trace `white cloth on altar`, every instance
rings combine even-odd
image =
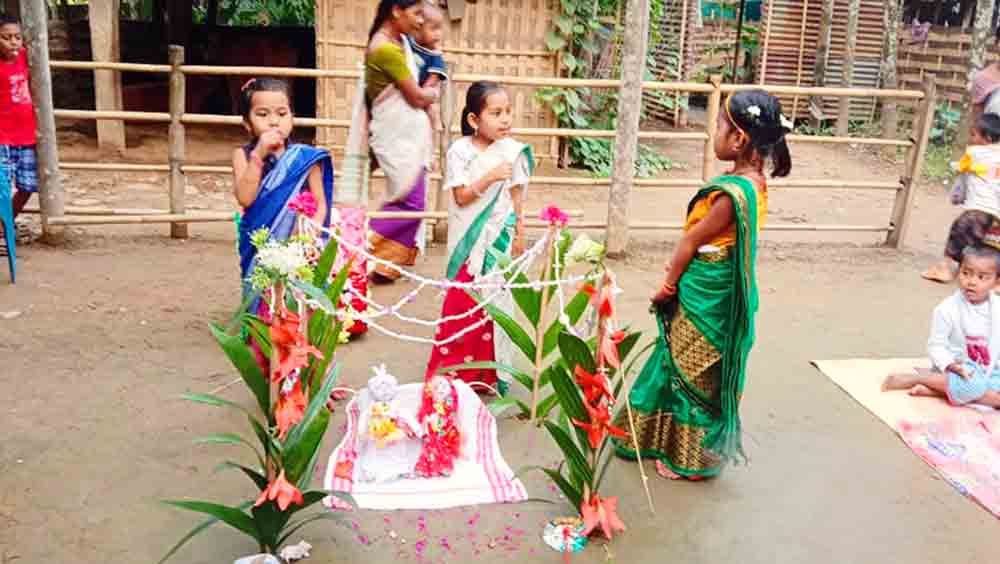
[[[435,509],[467,505],[524,501],[528,498],[526,490],[502,457],[497,439],[497,424],[486,406],[466,383],[456,380],[454,384],[458,395],[459,410],[458,419],[462,440],[459,458],[455,462],[454,472],[448,477],[396,479],[384,482],[366,482],[361,480],[362,462],[359,456],[359,449],[365,436],[359,424],[362,411],[370,402],[364,390],[347,406],[348,424],[344,438],[330,456],[324,478],[324,489],[350,493],[360,508],[387,510],[396,509]],[[423,383],[399,385],[396,398],[401,410],[419,411]],[[348,505],[338,498],[328,496],[323,503],[332,509],[349,509]]]

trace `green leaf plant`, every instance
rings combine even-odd
[[[301,512],[332,495],[353,504],[353,499],[346,493],[310,489],[321,443],[329,425],[331,414],[326,405],[342,367],[332,362],[343,330],[343,321],[331,310],[340,300],[351,264],[347,264],[330,280],[338,244],[332,240],[309,268],[301,269],[301,275],[277,275],[273,270],[256,277],[269,283],[262,292],[269,320],[245,309],[250,303],[245,302],[236,318],[247,340],[217,324],[210,325],[211,334],[239,374],[253,400],[253,408],[212,394],[185,394],[182,399],[202,405],[236,411],[248,419],[254,441],[234,433],[218,433],[199,439],[197,443],[246,446],[255,453],[257,467],[226,460],[216,470],[237,470],[249,479],[255,489],[250,499],[234,505],[188,500],[168,500],[168,505],[209,516],[171,548],[159,562],[169,560],[187,541],[220,521],[254,540],[260,552],[276,555],[289,536],[307,524],[322,519],[337,519],[336,515],[323,511],[302,516]],[[263,245],[268,238],[263,235],[256,241]]]

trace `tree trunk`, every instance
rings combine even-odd
[[[858,25],[860,6],[860,0],[850,0],[848,12],[846,51],[842,67],[842,79],[841,84],[844,88],[853,86],[853,75],[855,59],[855,39],[858,33]],[[839,101],[837,128],[837,136],[847,136],[849,129],[851,98],[842,96]]]
[[[975,17],[973,23],[972,43],[967,64],[967,89],[963,97],[962,118],[959,124],[956,139],[956,143],[953,152],[956,156],[963,151],[968,142],[970,126],[974,123],[982,109],[981,107],[974,107],[971,102],[971,90],[972,82],[976,74],[986,66],[986,54],[989,43],[992,38],[991,28],[995,7],[994,0],[978,0],[975,10]]]
[[[826,73],[831,41],[831,35],[834,7],[834,0],[823,0],[819,34],[814,69],[814,85],[819,87],[826,86]],[[818,115],[822,115],[824,106],[822,95],[811,98],[810,105],[819,108]],[[811,122],[814,127],[820,126],[820,119],[812,119]]]
[[[48,225],[48,218],[64,216],[64,196],[61,183],[53,100],[51,75],[48,52],[48,38],[47,23],[48,13],[46,0],[21,0],[20,10],[30,71],[30,84],[36,122],[37,141],[36,145],[39,180],[39,198],[44,239],[50,243],[60,243],[64,233],[63,227]]]
[[[882,87],[888,89],[898,89],[897,69],[898,37],[898,31],[901,24],[901,12],[899,0],[884,0],[884,18],[885,30],[881,79]],[[898,133],[897,128],[898,119],[897,104],[894,99],[883,99],[882,114],[882,137],[886,139],[895,139]],[[887,149],[887,155],[895,157],[896,148]]]
[[[94,62],[120,62],[120,45],[119,22],[120,4],[119,0],[91,0],[88,14],[91,33],[91,45]],[[95,70],[94,74],[95,82],[95,103],[97,111],[122,111],[121,72],[106,70]],[[124,154],[126,147],[124,121],[98,120],[97,125],[99,151],[105,154]]]
[[[646,62],[646,53],[649,31],[650,0],[629,0],[622,47],[621,84],[618,103],[618,118],[612,180],[608,209],[607,252],[611,256],[624,254],[629,240],[629,227],[630,193],[633,182],[635,163],[638,147],[638,136],[642,99],[642,83]]]

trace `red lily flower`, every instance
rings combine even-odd
[[[279,434],[279,438],[283,440],[292,426],[302,421],[307,404],[301,385],[301,381],[297,381],[289,393],[280,395],[275,410],[275,418]]]
[[[599,526],[602,534],[610,541],[614,531],[623,532],[626,527],[617,514],[618,497],[612,497],[601,499],[597,494],[593,494],[590,498],[581,505],[580,512],[584,522],[584,535],[588,535]]]
[[[602,396],[612,397],[607,381],[603,374],[590,374],[579,365],[577,365],[574,370],[576,381],[583,389],[586,402],[589,404],[596,404]]]
[[[605,362],[610,366],[616,369],[621,369],[621,364],[618,352],[618,345],[625,339],[626,335],[624,331],[619,331],[615,332],[605,331],[600,346],[600,360]]]
[[[614,316],[613,291],[613,286],[606,280],[599,292],[593,285],[588,283],[581,285],[580,290],[590,296],[590,304],[598,308],[598,313],[601,318],[609,318]]]
[[[623,430],[610,424],[610,415],[607,405],[603,404],[596,408],[587,403],[585,407],[589,415],[590,423],[581,422],[575,419],[572,420],[573,424],[587,431],[589,442],[593,449],[598,449],[607,434],[624,439],[629,435]]]
[[[278,354],[278,368],[271,376],[273,382],[281,382],[293,371],[308,365],[309,354],[318,359],[323,359],[322,353],[310,344],[301,330],[301,319],[298,315],[283,308],[271,324],[269,331],[272,343],[272,354]]]
[[[267,501],[275,501],[281,511],[285,511],[293,503],[300,505],[304,505],[304,498],[299,490],[285,478],[284,470],[283,469],[276,479],[272,482],[267,487],[256,501],[254,507],[260,506]]]

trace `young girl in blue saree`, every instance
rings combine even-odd
[[[268,227],[272,238],[283,240],[291,236],[296,228],[298,212],[287,205],[303,191],[310,191],[317,204],[311,218],[325,227],[329,226],[333,186],[333,166],[330,154],[326,151],[309,145],[289,143],[293,117],[289,84],[283,80],[267,78],[254,78],[245,84],[241,93],[240,108],[245,128],[252,138],[248,144],[234,150],[232,159],[235,181],[235,196],[243,211],[239,229],[239,247],[241,274],[244,284],[252,272],[256,256],[256,249],[251,242],[251,234],[262,227]]]

